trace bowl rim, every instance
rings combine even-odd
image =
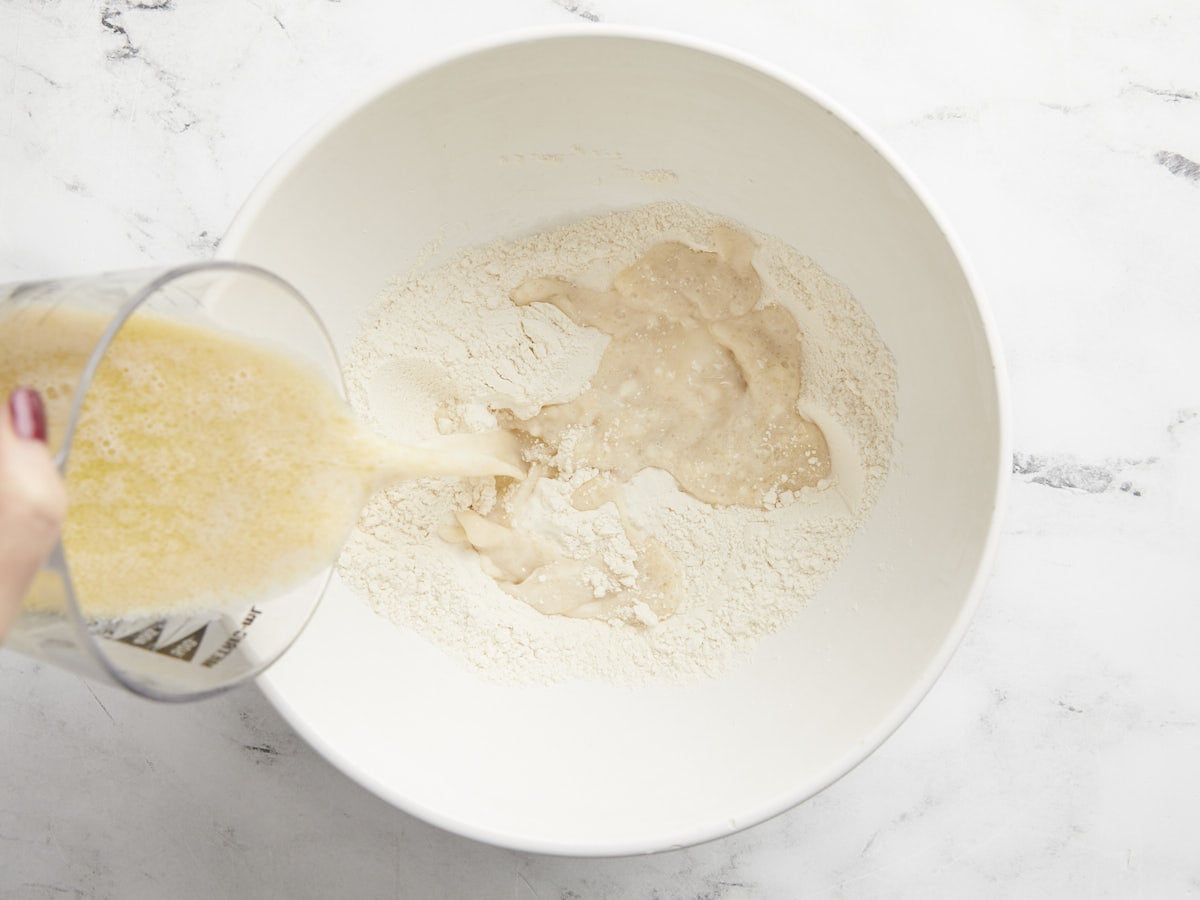
[[[451,46],[393,69],[351,99],[340,102],[274,161],[239,209],[217,247],[216,258],[233,259],[252,222],[270,196],[309,152],[349,119],[402,84],[469,57],[513,45],[560,40],[612,38],[675,46],[713,56],[759,73],[807,97],[845,124],[895,171],[924,207],[954,256],[976,305],[989,355],[997,404],[998,466],[994,474],[993,505],[980,558],[965,599],[943,643],[905,696],[865,739],[830,766],[733,820],[726,818],[648,840],[610,840],[586,844],[498,830],[449,815],[397,792],[354,764],[311,727],[273,682],[270,669],[257,677],[258,686],[281,715],[317,752],[353,781],[404,812],[447,831],[485,843],[522,852],[574,857],[617,857],[673,850],[726,837],[778,816],[832,786],[878,749],[908,718],[935,684],[964,638],[990,576],[1007,503],[1011,465],[1011,416],[1007,375],[997,329],[978,278],[961,243],[934,199],[909,167],[868,125],[834,99],[787,69],[742,50],[709,39],[665,29],[630,25],[569,23],[504,30]]]

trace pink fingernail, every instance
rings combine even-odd
[[[47,428],[44,404],[39,393],[32,388],[20,387],[13,390],[9,397],[9,409],[13,429],[18,436],[27,440],[37,440],[45,442],[47,438]]]

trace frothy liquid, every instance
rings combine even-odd
[[[270,595],[315,573],[332,561],[370,491],[390,481],[433,474],[523,476],[516,440],[504,434],[450,436],[435,446],[406,448],[388,444],[360,426],[331,385],[297,359],[218,332],[146,316],[133,318],[121,329],[95,373],[74,435],[66,471],[69,511],[62,538],[77,598],[88,617],[102,618],[169,609],[205,608]],[[45,396],[52,440],[63,439],[75,382],[110,319],[78,309],[35,307],[0,318],[0,390],[28,384]]]

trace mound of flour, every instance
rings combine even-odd
[[[340,576],[384,618],[419,633],[493,681],[526,683],[581,678],[631,684],[657,679],[684,680],[717,674],[748,653],[758,638],[780,627],[813,595],[844,555],[887,475],[895,414],[895,364],[866,315],[845,288],[795,250],[767,236],[751,233],[758,246],[753,260],[765,286],[763,302],[787,306],[800,324],[805,347],[801,411],[824,429],[834,460],[834,480],[827,488],[764,498],[766,509],[713,508],[680,491],[669,474],[644,470],[625,489],[626,512],[637,529],[661,541],[682,565],[685,599],[678,613],[658,623],[586,620],[543,615],[503,591],[482,571],[475,551],[437,536],[459,510],[471,507],[485,515],[497,501],[494,480],[427,479],[399,484],[375,496],[365,510],[339,561]],[[686,205],[660,204],[589,219],[530,237],[474,248],[433,269],[396,280],[376,301],[351,352],[346,372],[352,405],[382,434],[402,441],[495,427],[494,409],[508,408],[523,417],[580,395],[595,372],[608,337],[577,325],[547,303],[518,307],[508,297],[513,288],[534,276],[557,275],[598,291],[651,245],[668,239],[711,250],[711,230],[726,220]],[[554,484],[540,489],[536,512],[565,533],[589,526]]]

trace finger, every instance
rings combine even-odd
[[[37,572],[55,545],[66,514],[66,493],[61,477],[51,458],[45,443],[46,429],[44,408],[39,395],[30,389],[19,388],[10,395],[6,410],[0,411],[0,638],[19,612],[21,602]]]

